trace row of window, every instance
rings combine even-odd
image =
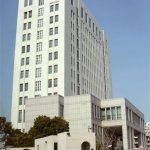
[[[49,40],[49,48],[53,47],[54,44],[54,47],[58,46],[58,39],[53,39],[55,40]]]
[[[19,86],[20,90],[19,89],[20,92],[24,91],[28,91],[28,83],[24,83],[26,84],[20,84],[20,88]]]
[[[53,65],[55,66],[49,66],[48,69],[48,74],[52,74],[54,71],[54,73],[58,73],[58,65]],[[20,76],[21,80],[23,78],[28,78],[29,76],[29,70],[24,70],[20,71]],[[37,78],[41,77],[42,73],[42,68],[40,67],[38,68],[36,68],[35,75],[36,79]]]
[[[56,52],[58,51],[54,52],[54,60],[58,59],[58,52]],[[49,59],[50,61],[53,60],[53,53],[51,53],[53,52],[49,53]]]
[[[31,33],[26,33],[28,34],[23,34],[22,39],[22,40],[24,43],[27,39],[27,41],[31,40]],[[37,30],[37,40],[43,39],[43,30],[39,30],[38,32]],[[55,39],[54,42],[54,46],[58,46],[58,39]],[[49,33],[50,35],[54,35],[53,34],[53,28],[50,28]],[[55,32],[54,33],[57,34],[58,34],[58,27],[55,27]],[[53,40],[51,40],[49,42],[51,48],[53,45]]]
[[[56,16],[50,16],[50,21],[49,19],[50,23],[51,24],[55,22],[58,22],[59,20],[59,15],[54,15]]]
[[[21,79],[24,78],[28,78],[29,76],[29,70],[24,70],[26,71],[22,70],[20,73],[20,77]]]
[[[27,98],[28,100],[28,96],[23,96],[25,97],[19,97],[19,105],[23,105],[24,104],[25,106],[26,100]]]
[[[81,18],[84,18],[86,23],[88,23],[90,29],[92,27],[93,32],[96,33],[96,37],[98,34],[98,27],[95,27],[95,23],[93,22],[92,24],[92,20],[89,16],[88,18],[88,15],[85,11],[84,13],[84,9],[81,7]],[[100,34],[99,33],[99,35],[100,35]]]
[[[58,65],[53,65],[55,66],[49,66],[48,69],[48,74],[52,74],[54,71],[54,73],[58,73]]]
[[[22,40],[24,43],[27,39],[27,41],[31,40],[31,33],[27,33],[29,34],[23,34],[22,39]]]
[[[54,4],[56,5],[50,5],[50,12],[53,12],[54,10],[57,11],[59,10],[59,4]]]
[[[27,11],[29,12],[24,12],[24,19],[31,18],[32,16],[32,11]]]
[[[50,28],[49,31],[49,35],[58,34],[58,27],[54,27],[56,28]]]
[[[29,52],[30,52],[30,45],[26,45],[28,46],[22,46],[22,53]]]
[[[44,7],[40,8],[38,8],[38,17],[45,15],[44,14]],[[59,9],[59,4],[55,4],[55,11],[58,11]],[[50,12],[53,12],[54,10],[54,5],[50,5]]]
[[[55,80],[49,79],[48,82],[48,88],[51,88],[52,86],[57,87],[58,85],[58,79],[56,78],[53,79]],[[20,92],[24,91],[28,91],[28,83],[22,84],[24,83],[21,83],[19,89]],[[36,81],[35,84],[35,91],[40,91],[41,89],[41,81]]]
[[[120,120],[121,118],[121,107],[119,106],[115,107],[110,107],[101,109],[101,119],[104,120]]]
[[[44,8],[42,7],[43,8],[39,8],[38,11],[38,17],[45,15],[44,14]]]
[[[56,78],[53,79],[55,80],[49,79],[48,82],[48,88],[52,88],[53,86],[56,87],[58,86],[58,79]]]
[[[39,6],[44,5],[44,0],[39,0],[39,4],[38,2]]]
[[[29,23],[24,23],[23,26],[23,30],[30,29],[31,29],[31,22],[27,22]]]
[[[53,60],[53,57],[54,57],[54,60],[58,59],[58,52],[57,51],[53,53],[51,52],[51,53],[49,53],[49,58],[48,58],[50,61]],[[30,58],[29,57],[26,57],[26,58],[21,58],[21,66],[22,66],[26,64],[26,65],[29,65]],[[41,64],[42,63],[42,55],[40,54],[40,55],[36,55],[36,64]],[[53,55],[54,55],[54,56]]]
[[[22,53],[30,52],[30,45],[25,45],[27,46],[22,46],[21,54]],[[40,42],[36,44],[36,52],[38,52],[42,51],[43,44],[44,43]],[[55,47],[58,46],[58,39],[53,40],[55,41],[51,40],[49,42],[49,46],[50,48],[53,47],[53,42]]]
[[[26,60],[25,58],[21,58],[21,66],[26,65],[24,64],[29,65],[29,60],[30,62],[29,57],[26,57]]]
[[[58,86],[58,79],[56,78],[53,79],[55,80],[49,79],[48,82],[48,88],[52,88],[53,86],[56,87]],[[37,91],[41,91],[41,81],[35,81],[35,89],[36,93]]]
[[[24,0],[24,7],[29,6],[33,4],[33,0]]]
[[[25,122],[25,110],[19,110],[18,115],[18,123],[21,123],[22,121]]]

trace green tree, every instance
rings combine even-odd
[[[69,123],[62,118],[60,117],[55,117],[51,119],[49,117],[45,116],[40,116],[35,119],[33,127],[32,126],[28,133],[23,133],[18,129],[13,129],[12,126],[11,122],[6,122],[6,118],[4,117],[0,117],[0,131],[4,133],[3,141],[5,141],[5,146],[22,147],[30,147],[34,146],[34,140],[37,138],[39,138],[51,135],[56,135],[59,133],[69,131]]]
[[[55,117],[51,119],[49,117],[45,116],[39,116],[39,117],[35,119],[33,127],[29,130],[29,133],[34,139],[43,137],[51,135],[57,135],[59,133],[69,131],[69,123],[62,118],[60,117]]]

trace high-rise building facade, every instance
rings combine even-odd
[[[68,96],[84,94],[92,94],[100,99],[104,99],[111,98],[112,94],[111,83],[111,74],[107,38],[104,32],[90,12],[82,0],[19,0],[18,13],[18,19],[16,39],[16,43],[14,67],[13,89],[12,100],[12,113],[11,120],[15,128],[24,129],[25,115],[25,100],[28,98],[32,98],[42,96],[54,95],[58,94],[64,96]]]

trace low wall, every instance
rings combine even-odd
[[[26,148],[7,148],[3,150],[35,150],[35,148],[33,147],[28,147],[30,148],[26,147],[28,148],[24,147]]]

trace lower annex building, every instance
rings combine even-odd
[[[69,122],[70,130],[70,134],[75,133],[85,134],[90,133],[95,133],[96,139],[99,141],[104,143],[108,145],[112,145],[112,142],[115,146],[115,147],[127,149],[132,149],[146,146],[144,126],[144,115],[132,104],[125,98],[120,98],[105,100],[100,100],[93,95],[89,95],[69,96],[63,97],[59,95],[54,96],[41,97],[34,99],[28,99],[26,104],[26,108],[27,112],[26,113],[25,130],[28,131],[33,124],[35,118],[41,115],[46,115],[50,117],[58,116],[62,116],[66,120]]]

